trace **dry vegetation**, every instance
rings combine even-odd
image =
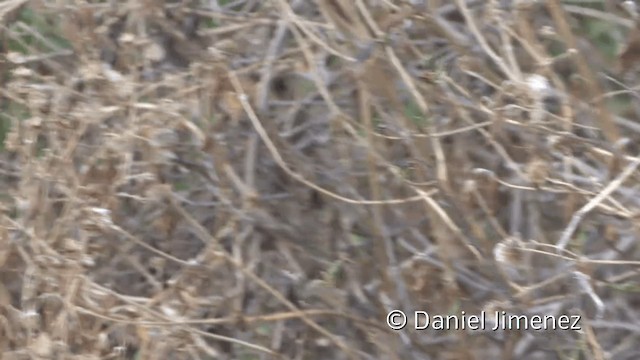
[[[0,4],[0,134],[3,143],[0,159],[0,359],[636,359],[640,358],[640,245],[640,107],[638,67],[640,38],[633,1],[424,0],[46,1],[7,0]],[[390,309],[424,310],[441,315],[502,310],[516,314],[581,314],[582,331],[390,331],[384,321]]]

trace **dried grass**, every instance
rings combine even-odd
[[[0,358],[290,359],[637,359],[638,313],[640,141],[635,10],[597,2],[593,5],[524,1],[294,1],[12,1],[0,3],[0,100],[4,148],[0,154]],[[583,331],[390,331],[384,320],[391,309],[424,310],[434,314],[504,310],[513,314],[580,314]],[[600,35],[620,39],[618,60],[607,55],[603,42],[584,29],[597,19]]]

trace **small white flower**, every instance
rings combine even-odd
[[[463,184],[463,193],[467,194],[473,191],[476,191],[477,189],[477,182],[474,180],[466,180]]]
[[[102,216],[109,216],[110,214],[110,210],[105,208],[102,208],[94,207],[90,209],[93,211],[93,212]]]
[[[168,317],[172,319],[176,319],[179,317],[177,311],[174,309],[168,306],[162,306],[161,309],[162,312]]]
[[[119,41],[122,43],[133,43],[136,39],[135,35],[131,33],[124,33],[120,36]]]
[[[550,87],[548,80],[543,76],[538,74],[533,74],[529,76],[528,76],[526,80],[527,85],[531,91],[536,92],[534,93],[539,93],[547,91]]]
[[[508,237],[502,241],[497,244],[494,248],[493,252],[494,258],[499,264],[512,265],[516,265],[521,261],[520,254],[520,242],[518,238],[512,237]]]
[[[96,207],[91,207],[91,211],[97,215],[98,215],[100,221],[105,225],[112,225],[113,223],[112,219],[111,218],[111,212],[109,209]]]
[[[34,73],[31,69],[21,66],[12,71],[15,76],[20,77],[25,77],[32,76]]]
[[[510,261],[507,255],[506,254],[508,250],[507,245],[502,242],[499,242],[494,248],[494,257],[497,262],[502,264],[503,263],[509,263]]]
[[[26,62],[26,58],[21,54],[17,52],[8,52],[6,55],[6,59],[10,62],[14,64],[21,64]]]
[[[105,64],[102,69],[104,75],[107,79],[113,83],[120,82],[124,81],[124,76],[119,72],[111,68],[111,66]]]

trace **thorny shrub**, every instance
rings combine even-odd
[[[634,2],[506,1],[273,0],[201,1],[8,1],[0,4],[2,137],[0,263],[0,349],[3,359],[43,358],[230,359],[287,358],[322,359],[606,359],[638,359],[638,258],[640,134],[637,67],[640,42]],[[582,331],[390,331],[384,320],[391,309],[447,314],[505,311],[511,314],[579,314],[582,318]]]

